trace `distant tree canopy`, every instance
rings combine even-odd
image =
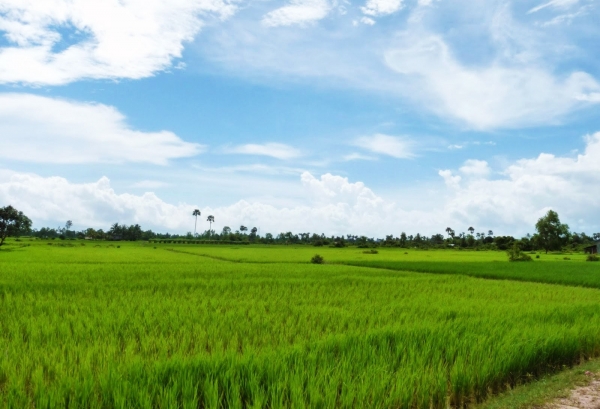
[[[235,231],[224,225],[220,233],[213,231],[214,216],[208,215],[209,229],[203,232],[180,234],[161,233],[143,229],[139,224],[129,225],[115,223],[106,230],[90,228],[79,231],[69,230],[73,225],[70,220],[61,228],[43,228],[31,231],[31,220],[10,206],[0,209],[0,245],[4,243],[7,236],[30,235],[38,238],[67,240],[80,239],[103,240],[124,240],[128,241],[151,240],[172,242],[221,243],[301,245],[340,247],[355,246],[361,248],[386,247],[413,248],[425,249],[444,248],[482,250],[516,250],[515,245],[523,252],[542,250],[547,252],[557,250],[578,251],[600,239],[600,233],[591,234],[570,232],[568,225],[561,223],[558,214],[551,210],[543,217],[538,220],[535,226],[537,233],[519,239],[512,236],[494,235],[494,231],[481,229],[477,232],[475,226],[466,227],[466,233],[448,226],[445,230],[446,234],[440,233],[428,236],[418,232],[414,235],[401,232],[397,235],[391,234],[378,238],[352,234],[337,236],[306,232],[295,233],[290,231],[277,234],[267,233],[261,235],[259,228],[242,225]],[[195,218],[200,214],[199,210],[192,213]]]
[[[0,208],[0,246],[2,246],[8,236],[16,236],[30,232],[32,221],[20,211],[9,205],[5,207]]]
[[[569,234],[569,226],[566,224],[562,224],[558,215],[555,211],[549,210],[546,215],[540,218],[537,222],[535,226],[538,233],[538,238],[537,238],[539,245],[547,252],[553,250],[559,250],[566,244]]]

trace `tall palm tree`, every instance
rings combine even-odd
[[[213,215],[209,215],[207,219],[208,222],[209,220],[209,232],[213,231],[212,230],[212,224],[214,221],[214,217]]]
[[[195,223],[194,236],[196,236],[197,235],[196,231],[197,223],[197,217],[201,215],[201,213],[199,209],[195,209],[192,214],[195,218]]]
[[[475,230],[473,227],[469,227],[468,230],[469,231],[472,236]]]

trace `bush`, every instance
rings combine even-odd
[[[370,249],[372,250],[366,250],[361,253],[365,254],[378,254],[378,251],[374,249]]]
[[[511,262],[522,261],[533,261],[533,259],[527,254],[522,252],[520,248],[517,243],[514,243],[511,249],[508,250],[507,253],[509,257],[509,261]]]
[[[591,262],[596,261],[600,261],[600,257],[596,254],[589,254],[586,259],[586,261],[590,261]]]
[[[563,260],[572,260],[568,257],[563,257]]]
[[[539,259],[540,257],[540,255],[536,255],[536,257],[534,258]]]
[[[324,258],[321,256],[317,254],[311,258],[311,263],[316,264],[324,264]]]

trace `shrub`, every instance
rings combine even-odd
[[[594,262],[595,261],[600,261],[600,257],[596,254],[589,254],[586,259],[586,261]]]
[[[539,259],[540,257],[540,255],[536,255],[536,259]]]
[[[522,261],[532,261],[531,257],[525,253],[523,253],[517,243],[514,243],[511,249],[508,250],[507,253],[509,257],[509,261],[511,262]]]
[[[372,250],[366,250],[361,253],[365,254],[378,254],[378,251],[374,249],[370,249]]]
[[[568,257],[563,257],[563,260],[572,260]]]
[[[311,263],[316,264],[324,264],[324,258],[321,256],[317,254],[311,258]]]

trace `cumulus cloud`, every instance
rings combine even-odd
[[[459,169],[461,173],[470,177],[479,178],[483,178],[487,177],[491,173],[491,169],[486,161],[469,159],[469,160],[465,161],[464,165]]]
[[[383,134],[376,134],[371,136],[360,137],[354,141],[354,145],[375,153],[403,159],[414,157],[414,142],[407,138],[387,135]]]
[[[574,72],[562,78],[558,78],[543,69],[530,65],[522,65],[510,66],[495,64],[479,68],[466,67],[455,59],[446,44],[440,37],[432,36],[427,38],[406,40],[406,47],[389,51],[386,56],[387,65],[393,69],[418,83],[431,106],[441,114],[457,118],[480,129],[554,123],[561,117],[582,105],[583,101],[592,102],[600,89],[600,84],[591,76],[583,72]]]
[[[311,23],[325,18],[331,10],[332,6],[328,0],[292,0],[289,4],[268,13],[262,18],[262,24],[269,27],[286,26]]]
[[[194,156],[203,151],[204,147],[198,144],[186,142],[170,131],[150,132],[142,132],[130,128],[124,116],[114,107],[100,104],[77,102],[28,94],[0,93],[0,133],[2,137],[2,146],[0,150],[0,158],[29,162],[70,164],[108,162],[112,163],[133,162],[143,162],[164,165],[171,159]]]
[[[541,154],[536,158],[519,160],[501,170],[499,179],[491,179],[485,176],[491,174],[486,162],[469,160],[459,170],[459,175],[447,170],[439,172],[448,185],[452,187],[454,192],[445,205],[445,211],[448,217],[466,223],[484,225],[494,223],[499,226],[510,227],[514,230],[523,231],[523,226],[533,226],[536,220],[550,208],[557,210],[562,217],[571,220],[572,228],[580,229],[589,228],[600,230],[600,223],[596,216],[600,211],[600,198],[594,188],[600,184],[600,132],[587,137],[587,145],[584,153],[573,157]],[[478,176],[462,178],[462,176]]]
[[[403,7],[403,0],[368,0],[365,6],[361,7],[362,12],[367,15],[374,16],[382,16],[392,14],[399,10]]]
[[[292,159],[301,156],[301,152],[297,149],[288,145],[279,143],[268,143],[264,144],[248,144],[224,148],[225,153],[237,154],[256,155],[267,156],[283,160]]]
[[[398,234],[403,231],[428,234],[441,233],[447,225],[457,229],[472,225],[478,229],[491,229],[500,234],[523,234],[533,231],[536,220],[552,207],[575,231],[600,232],[600,223],[597,217],[600,211],[600,197],[594,188],[600,184],[600,132],[587,137],[587,144],[583,153],[575,156],[558,156],[542,153],[538,157],[521,159],[493,173],[488,162],[470,159],[455,171],[446,169],[439,172],[447,187],[435,190],[435,200],[428,193],[428,188],[412,189],[410,195],[417,197],[416,210],[407,210],[393,201],[377,194],[364,183],[328,173],[317,177],[307,172],[302,173],[293,190],[300,195],[284,204],[274,205],[258,200],[240,200],[232,204],[218,207],[201,207],[187,203],[172,204],[153,193],[138,195],[116,192],[106,177],[92,183],[73,183],[61,177],[49,177],[0,170],[0,205],[11,204],[31,217],[37,227],[70,219],[79,227],[106,227],[111,223],[139,223],[154,229],[184,232],[191,230],[191,210],[199,207],[203,213],[216,215],[218,229],[225,225],[236,226],[241,224],[260,227],[262,232],[322,232],[328,234],[362,234],[381,237],[386,234]]]
[[[143,78],[169,67],[173,59],[181,56],[184,42],[192,40],[203,24],[202,17],[214,16],[218,18],[226,18],[234,13],[236,7],[225,0],[130,0],[126,1],[60,0],[39,1],[33,0],[3,0],[0,4],[0,29],[10,44],[0,48],[0,83],[63,84],[85,78]]]
[[[77,228],[93,227],[104,228],[115,222],[128,224],[137,223],[154,229],[184,232],[191,230],[192,224],[191,211],[199,207],[203,214],[213,214],[216,219],[216,228],[220,229],[223,225],[236,226],[242,224],[260,227],[262,232],[299,231],[323,232],[327,234],[343,234],[350,233],[375,234],[380,231],[390,232],[402,222],[429,226],[435,220],[427,214],[405,212],[379,197],[361,182],[351,182],[346,178],[329,174],[317,178],[308,173],[302,174],[298,188],[311,198],[310,204],[284,207],[277,207],[267,204],[242,200],[229,206],[217,207],[201,207],[189,204],[171,204],[162,200],[155,193],[145,193],[141,195],[118,193],[112,188],[109,179],[104,177],[94,183],[73,183],[61,177],[46,177],[9,171],[0,171],[0,204],[12,204],[34,220],[35,227],[72,220]]]

